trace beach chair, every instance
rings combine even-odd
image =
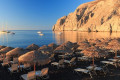
[[[36,80],[38,78],[36,77],[43,79],[48,79],[49,77],[48,72],[49,68],[44,68],[40,71],[41,70],[36,71],[32,71],[27,74],[20,75],[22,76],[20,77],[24,80]]]
[[[75,59],[76,61],[76,57],[73,57],[70,61],[68,60],[64,60],[65,63],[69,64],[69,66],[75,65],[76,64]]]
[[[81,73],[88,74],[89,74],[91,78],[93,78],[90,70],[80,68],[76,68],[75,70],[74,68],[74,72],[76,72],[79,76]]]
[[[0,61],[4,61],[2,60],[4,59],[2,55],[0,55]]]
[[[28,63],[27,63],[25,64],[24,64],[22,68],[24,71],[27,70],[31,70],[31,67],[32,65]]]
[[[54,66],[55,66],[59,69],[60,68],[64,68],[65,67],[64,63],[64,59],[60,59],[62,60],[59,60],[59,62],[52,62],[51,65]]]
[[[27,80],[36,80],[36,76],[35,71],[30,71],[32,72],[28,72],[27,76]]]
[[[51,61],[54,61],[55,60],[54,55],[56,54],[51,54],[51,56],[49,57]]]
[[[49,79],[49,75],[48,74],[49,68],[44,68],[40,71],[38,71],[36,72],[36,76],[41,78],[44,79]]]
[[[103,68],[101,67],[97,67],[96,65],[94,66],[90,66],[86,67],[86,68],[96,75],[97,75],[97,72],[104,72],[102,73],[106,74]]]
[[[15,73],[18,72],[18,64],[11,64],[13,65],[9,68],[8,69],[11,73]]]
[[[6,58],[2,61],[4,62],[0,64],[4,67],[5,66],[10,66],[10,61]]]
[[[103,64],[102,68],[103,68],[105,74],[109,73],[109,71],[108,66],[111,65],[117,67],[115,62],[109,61],[101,61],[102,65]]]
[[[13,64],[17,64],[18,62],[18,58],[13,58]]]

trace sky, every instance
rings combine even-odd
[[[6,29],[6,25],[7,26],[7,30],[52,30],[52,26],[56,23],[57,20],[63,16],[65,16],[72,12],[74,12],[77,7],[81,4],[92,1],[94,0],[0,0],[0,30]]]

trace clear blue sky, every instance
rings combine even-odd
[[[74,11],[79,5],[83,3],[93,1],[91,0],[0,0],[0,29],[3,27],[1,26],[6,24],[8,25],[8,29],[15,30],[34,30],[32,29],[36,30],[38,29],[47,30],[45,29],[49,30],[53,28],[52,27],[60,17],[67,15],[71,12],[75,12]]]

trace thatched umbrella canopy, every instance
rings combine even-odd
[[[89,44],[88,42],[78,42],[78,44],[77,42],[78,46],[76,50],[83,50],[91,46]]]
[[[120,42],[116,39],[114,39],[109,42],[107,47],[105,48],[110,49],[111,49],[115,51],[115,58],[117,58],[117,51],[120,50]]]
[[[52,43],[48,45],[49,48],[50,46],[53,50],[57,48],[59,46],[53,43]]]
[[[74,51],[69,48],[63,45],[61,45],[55,49],[54,52],[55,53],[63,53],[61,54],[70,53],[74,53],[72,52]]]
[[[93,40],[95,39],[89,41],[89,42],[91,45],[96,44],[102,42],[98,39]]]
[[[50,60],[48,56],[37,51],[29,51],[31,52],[27,52],[27,53],[23,55],[18,58],[19,62],[24,63],[28,63],[33,64],[34,62],[34,72],[35,70],[35,64],[38,63],[42,65],[48,64],[50,61]]]
[[[107,38],[100,41],[103,42],[108,43],[112,40],[111,39]]]
[[[108,43],[106,42],[102,42],[98,43],[94,46],[101,48],[101,49],[106,47],[107,45],[108,47]]]
[[[37,50],[43,53],[46,54],[52,53],[51,52],[53,51],[52,47],[49,47],[45,45],[44,45]]]
[[[6,56],[9,57],[17,57],[24,54],[25,53],[27,52],[23,49],[21,48],[16,48],[6,53]]]
[[[7,46],[0,46],[0,50],[6,47]]]
[[[40,47],[39,46],[35,44],[32,44],[30,45],[25,49],[30,50],[36,50]]]
[[[0,54],[5,54],[9,51],[15,48],[10,47],[6,47],[0,50]]]
[[[107,55],[104,53],[100,53],[101,50],[97,47],[93,46],[91,47],[90,47],[82,51],[82,54],[83,52],[85,56],[92,57],[93,59],[93,66],[94,64],[94,57],[103,57]]]
[[[67,41],[67,42],[62,44],[62,46],[64,46],[70,49],[73,49],[75,46],[75,44],[69,41]]]

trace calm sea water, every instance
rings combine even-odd
[[[59,32],[54,32],[51,30],[44,30],[41,32],[45,35],[44,36],[40,36],[37,32],[39,31],[36,30],[16,30],[11,32],[15,32],[15,35],[10,34],[6,34],[0,33],[0,45],[2,45],[14,47],[20,47],[25,48],[29,45],[33,43],[38,45],[40,46],[47,45],[51,43],[61,44],[68,41],[75,42],[84,41],[82,40],[89,39],[93,39],[108,38],[120,38],[120,32],[115,32],[111,33],[107,32],[96,32],[98,33],[94,32],[89,33],[87,32],[71,31],[65,31],[60,33],[62,33],[60,36]]]
[[[54,43],[52,42],[56,43],[56,41],[53,33],[51,33],[53,32],[49,30],[45,30],[41,32],[45,35],[43,36],[38,35],[37,30],[17,30],[19,31],[16,30],[11,32],[15,32],[15,35],[9,34],[0,34],[0,45],[2,45],[14,47],[20,47],[24,48],[33,43],[39,45],[39,46],[46,45],[50,43]]]

